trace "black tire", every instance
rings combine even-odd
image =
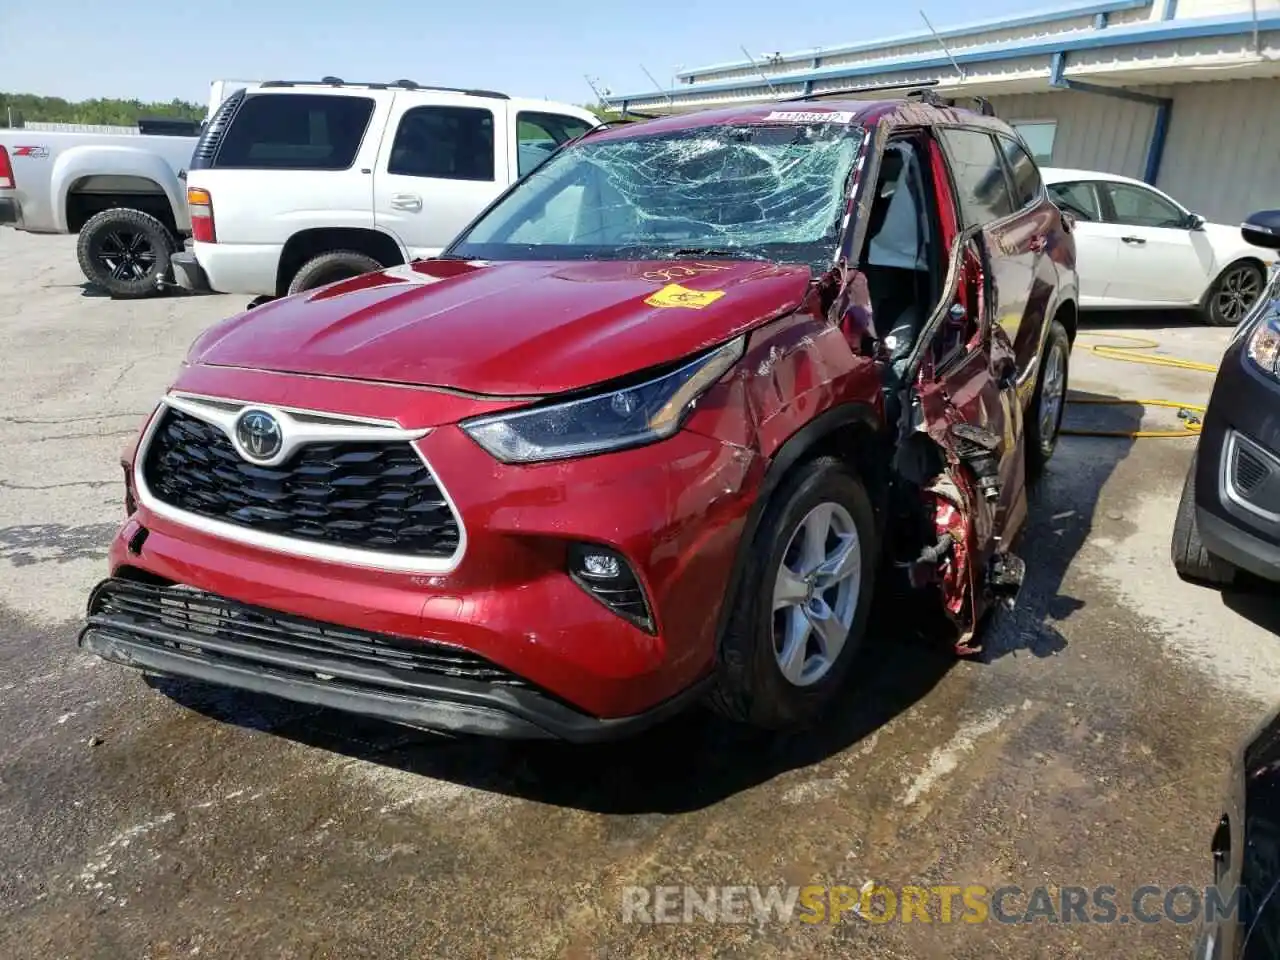
[[[1204,546],[1199,537],[1195,507],[1195,483],[1196,461],[1194,456],[1183,487],[1176,515],[1171,544],[1171,557],[1173,565],[1180,578],[1190,583],[1219,588],[1231,585],[1235,581],[1236,568],[1228,562],[1210,553]]]
[[[1240,322],[1261,295],[1265,287],[1265,275],[1257,264],[1247,261],[1238,261],[1227,266],[1210,287],[1202,308],[1202,313],[1208,323],[1214,326],[1234,327]]]
[[[120,207],[106,210],[90,218],[80,230],[77,245],[77,259],[87,281],[117,298],[132,299],[154,296],[163,292],[157,281],[170,276],[170,257],[178,248],[178,243],[167,227],[156,218],[137,210]]]
[[[384,264],[365,254],[348,250],[339,250],[316,256],[302,265],[292,279],[288,288],[288,294],[291,295],[367,273],[384,269]]]
[[[1056,449],[1069,383],[1071,343],[1065,328],[1056,318],[1051,323],[1042,353],[1041,363],[1032,400],[1024,420],[1024,430],[1028,476],[1033,479],[1041,477]],[[1042,405],[1045,401],[1046,374],[1055,352],[1059,354],[1061,366],[1061,401],[1058,405],[1056,415],[1051,418],[1051,424],[1042,425]]]
[[[816,719],[840,691],[864,639],[878,561],[877,533],[872,506],[863,484],[842,460],[832,457],[820,457],[796,467],[773,495],[750,548],[750,558],[737,589],[735,603],[719,653],[716,678],[708,702],[712,708],[729,719],[765,729],[781,729],[802,726]],[[822,503],[836,503],[849,513],[858,536],[861,567],[858,577],[858,591],[847,639],[823,676],[809,685],[799,686],[785,678],[774,651],[774,583],[792,540],[805,516]]]

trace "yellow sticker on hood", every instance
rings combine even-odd
[[[687,288],[679,284],[672,283],[665,286],[660,290],[646,298],[644,302],[650,306],[666,308],[671,307],[684,307],[696,309],[700,309],[716,301],[725,295],[725,291],[700,291]]]

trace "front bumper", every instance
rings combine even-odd
[[[308,621],[453,647],[497,665],[583,716],[622,729],[703,681],[713,670],[721,599],[728,590],[742,530],[764,470],[760,459],[742,447],[695,431],[696,423],[723,415],[709,406],[691,419],[688,429],[659,444],[574,461],[522,466],[499,464],[455,424],[495,405],[432,390],[401,391],[366,384],[253,371],[214,369],[196,364],[183,372],[182,389],[205,397],[250,396],[267,405],[324,396],[323,407],[427,433],[412,443],[445,488],[464,532],[456,554],[444,566],[405,567],[399,554],[342,559],[297,539],[283,546],[222,529],[202,528],[199,517],[168,509],[141,493],[153,423],[144,428],[139,447],[126,455],[135,508],[110,545],[109,566],[112,577],[175,584]],[[604,547],[625,558],[648,604],[652,621],[642,624],[589,591],[569,565],[582,544]],[[148,669],[194,668],[166,654],[166,662]],[[241,685],[243,672],[221,671],[223,682]],[[105,656],[122,649],[93,641]],[[364,698],[372,713],[383,710]]]
[[[1245,337],[1241,337],[1226,350],[1207,410],[1198,449],[1196,473],[1196,519],[1202,541],[1210,552],[1258,577],[1280,582],[1280,385],[1259,372],[1243,354]]]
[[[674,713],[702,692],[699,684],[639,715],[605,719],[588,716],[501,668],[463,650],[421,641],[410,641],[309,621],[178,586],[159,586],[121,579],[108,579],[94,589],[79,645],[109,661],[151,673],[190,678],[443,732],[529,739],[557,738],[573,742],[591,742],[632,734]]]
[[[192,251],[189,248],[171,255],[170,262],[175,281],[180,288],[195,293],[206,293],[213,292],[206,275]]]
[[[0,197],[0,225],[17,225],[21,223],[21,212],[18,202],[15,198],[6,198]]]

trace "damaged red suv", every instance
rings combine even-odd
[[[894,102],[781,103],[666,118],[594,131],[565,147],[494,203],[441,255],[266,304],[219,323],[201,335],[125,461],[127,518],[110,548],[111,577],[94,588],[80,645],[113,662],[446,731],[589,741],[635,729],[703,698],[734,719],[772,728],[806,723],[845,692],[880,573],[900,574],[917,597],[946,609],[958,650],[971,650],[985,608],[1015,596],[1023,566],[1011,551],[1026,514],[1026,482],[1054,453],[1078,303],[1073,240],[1018,136],[988,113],[910,97]]]

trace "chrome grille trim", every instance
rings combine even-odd
[[[468,540],[466,527],[449,491],[416,443],[430,433],[429,429],[405,430],[394,422],[307,409],[174,392],[163,397],[139,443],[133,466],[133,479],[139,502],[151,513],[212,536],[275,552],[324,562],[403,573],[446,574],[455,570],[465,555]],[[342,442],[408,442],[440,490],[458,528],[458,545],[450,557],[399,556],[389,553],[323,543],[259,531],[178,509],[154,496],[146,483],[144,467],[153,438],[162,421],[165,407],[171,407],[219,428],[243,457],[234,429],[235,420],[246,408],[269,412],[287,427],[282,451],[270,462],[280,463],[304,444]]]
[[[1280,522],[1280,513],[1265,509],[1249,498],[1264,487],[1268,481],[1280,475],[1280,460],[1263,448],[1235,430],[1230,430],[1225,441],[1220,468],[1220,478],[1224,495],[1233,505],[1271,522]],[[1242,490],[1237,481],[1239,459],[1242,453],[1266,468],[1268,473],[1255,481],[1251,487]]]

